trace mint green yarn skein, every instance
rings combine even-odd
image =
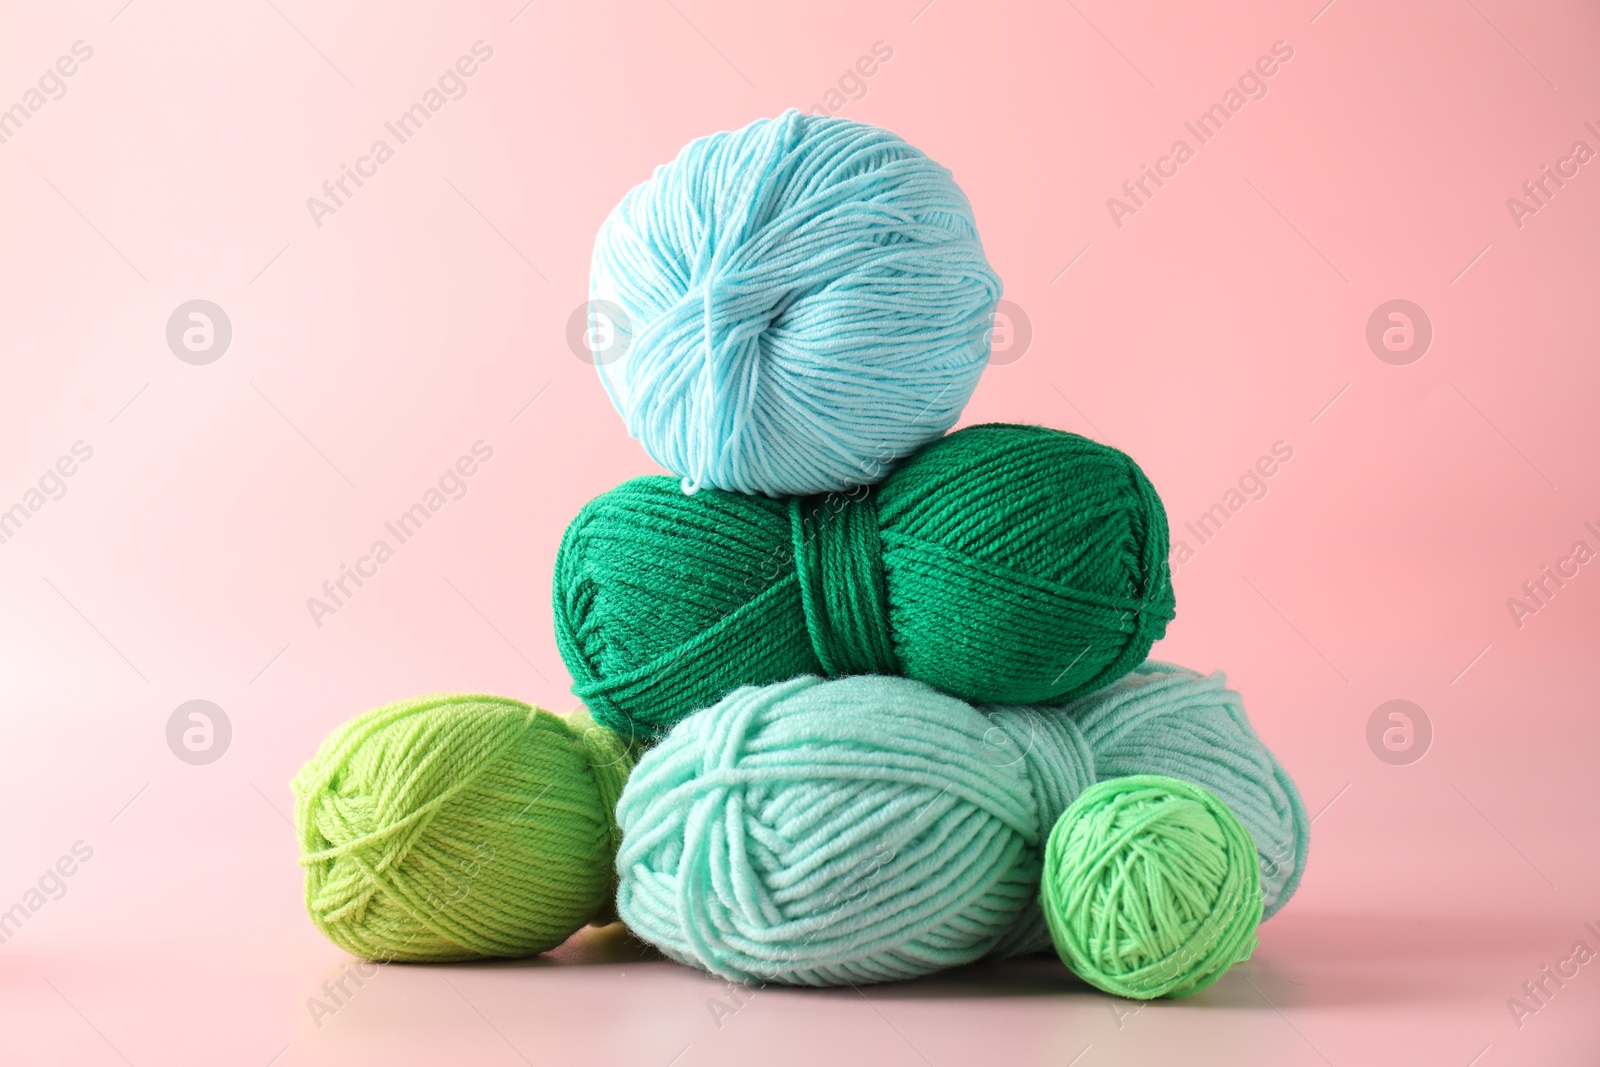
[[[831,985],[907,979],[977,959],[1039,951],[1052,943],[1038,899],[1042,844],[1061,812],[1090,784],[1162,766],[1226,804],[1245,834],[1228,854],[1230,864],[1249,861],[1257,910],[1233,909],[1253,932],[1270,871],[1274,911],[1284,905],[1303,871],[1307,824],[1293,783],[1258,739],[1222,680],[1151,661],[1125,680],[1064,706],[976,708],[908,679],[866,675],[828,682],[812,677],[741,689],[680,721],[640,762],[619,803],[618,911],[636,933],[680,961],[738,981]],[[1130,891],[1119,900],[1128,913],[1172,911],[1166,880],[1152,879],[1142,905]],[[1131,837],[1106,854],[1117,864],[1136,863],[1141,847]]]
[[[1169,777],[1143,775],[1105,780],[1084,791],[1059,819],[1047,842],[1041,892],[1044,913],[1060,958],[1080,977],[1104,991],[1136,999],[1188,997],[1210,986],[1233,964],[1248,958],[1257,943],[1255,931],[1262,917],[1262,897],[1252,837],[1227,806],[1203,788]]]
[[[718,705],[686,718],[641,759],[619,802],[618,913],[633,931],[679,961],[737,981],[826,986],[907,979],[993,955],[1042,951],[1051,943],[1037,900],[1044,841],[1057,815],[1094,777],[1088,748],[1069,718],[1011,708],[989,715],[913,680],[861,675],[831,682],[812,677],[734,691]]]
[[[475,695],[437,695],[404,701],[361,714],[332,732],[294,780],[296,826],[306,873],[305,900],[312,921],[336,944],[355,955],[379,961],[443,961],[530,955],[554,947],[587,923],[611,920],[615,849],[619,836],[612,812],[633,760],[630,747],[579,711],[563,717],[506,698]]]
[[[697,139],[623,198],[596,235],[591,276],[591,315],[614,320],[615,340],[596,360],[603,383],[630,432],[658,463],[680,476],[685,491],[713,488],[772,496],[838,491],[878,481],[893,461],[950,429],[969,398],[989,358],[992,317],[1002,284],[985,259],[970,204],[949,171],[888,130],[844,119],[793,111]]]

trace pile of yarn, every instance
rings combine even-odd
[[[811,677],[737,690],[716,706],[686,718],[640,760],[621,797],[618,912],[630,928],[674,958],[740,982],[830,985],[904,979],[989,956],[1002,957],[1048,949],[1053,931],[1068,963],[1085,980],[1127,996],[1182,995],[1202,989],[1252,948],[1258,920],[1284,904],[1303,865],[1308,826],[1297,796],[1248,724],[1227,714],[1239,699],[1220,678],[1152,662],[1111,688],[1064,707],[976,707],[905,678],[866,676],[829,681]],[[1167,809],[1159,818],[1132,810],[1119,793],[1132,783],[1140,805]],[[1175,743],[1173,723],[1203,720],[1212,728]],[[1257,873],[1270,856],[1285,877],[1265,881]],[[1182,780],[1161,773],[1174,759],[1189,763]],[[1230,809],[1218,796],[1248,798]]]
[[[887,130],[792,112],[694,142],[621,201],[597,236],[590,292],[624,336],[599,373],[628,429],[675,478],[641,477],[595,497],[568,526],[554,565],[555,640],[586,710],[562,717],[495,696],[427,697],[374,710],[335,730],[294,783],[308,910],[337,945],[370,959],[451,960],[543,952],[585,924],[620,919],[672,958],[732,980],[822,986],[907,979],[982,959],[1054,950],[1077,976],[1110,993],[1137,998],[1193,996],[1254,950],[1258,924],[1288,902],[1304,870],[1309,827],[1295,785],[1257,736],[1225,678],[1145,659],[1174,616],[1165,508],[1140,466],[1115,448],[1048,427],[988,423],[949,433],[984,369],[999,281],[984,257],[970,205],[948,172]]]

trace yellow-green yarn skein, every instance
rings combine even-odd
[[[556,946],[585,924],[613,919],[614,857],[619,838],[613,811],[634,756],[621,739],[580,712],[559,716],[510,699],[478,695],[435,695],[404,701],[366,712],[333,731],[294,780],[296,825],[306,876],[306,904],[312,920],[335,944],[358,956],[381,961],[443,961],[531,955]]]
[[[1179,998],[1201,992],[1254,950],[1263,904],[1256,848],[1249,833],[1223,802],[1203,788],[1165,776],[1141,775],[1107,780],[1085,790],[1062,815],[1049,836],[1044,857],[1041,902],[1059,956],[1079,977],[1104,991],[1134,999]]]

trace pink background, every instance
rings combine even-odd
[[[1,148],[0,509],[18,501],[80,439],[94,454],[0,551],[1,909],[81,839],[94,854],[0,951],[0,1048],[7,1063],[239,1064],[613,1062],[643,1064],[859,1062],[1580,1064],[1600,1058],[1600,965],[1588,965],[1519,1029],[1505,1002],[1600,923],[1595,667],[1600,567],[1590,563],[1519,629],[1505,602],[1600,523],[1599,315],[1600,163],[1589,163],[1519,228],[1506,202],[1581,139],[1600,151],[1600,15],[1590,4],[1467,0],[1206,4],[900,2],[755,5],[697,0],[416,4],[112,0],[8,7],[0,16],[0,108],[15,102],[80,39],[94,54]],[[1030,348],[989,369],[963,421],[1033,421],[1097,436],[1135,455],[1163,494],[1178,535],[1280,440],[1294,457],[1177,575],[1179,616],[1157,654],[1197,668],[1225,668],[1317,817],[1310,869],[1294,904],[1264,928],[1259,954],[1200,999],[1128,1012],[1042,960],[861,993],[763,990],[730,1017],[710,1010],[721,983],[642,954],[617,931],[592,932],[549,961],[384,971],[319,1028],[306,1005],[348,961],[303,918],[287,781],[327,730],[361,709],[419,692],[470,688],[571,707],[548,608],[554,546],[581,502],[650,466],[565,338],[598,224],[617,199],[693,136],[818,102],[880,40],[894,51],[838,113],[893,128],[953,170],[973,201],[991,260],[1034,331]],[[314,625],[305,603],[479,439],[494,459],[336,614]],[[1105,202],[1169,145],[1279,40],[1294,57],[1120,229]],[[480,39],[494,57],[334,215],[312,222],[312,197]],[[167,716],[196,697],[224,707],[235,735],[220,762],[191,767],[166,747]],[[1368,716],[1395,697],[1423,707],[1435,731],[1426,759],[1394,767],[1368,750]],[[1425,308],[1435,339],[1420,362],[1390,366],[1366,346],[1367,317],[1392,298]],[[164,341],[173,308],[202,297],[227,311],[234,340],[214,364],[181,363]]]

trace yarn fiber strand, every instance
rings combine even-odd
[[[969,398],[989,356],[991,319],[1002,285],[985,259],[969,203],[948,171],[889,131],[847,120],[790,112],[696,140],[625,196],[597,232],[591,274],[591,311],[603,300],[622,312],[613,358],[598,359],[601,378],[627,427],[658,463],[681,476],[686,491],[714,488],[777,496],[835,491],[879,480],[891,462],[948,430]]]
[[[966,428],[926,446],[873,489],[786,501],[707,490],[689,498],[667,477],[637,478],[589,502],[569,526],[557,555],[553,593],[557,642],[578,696],[600,722],[624,734],[651,736],[742,685],[768,684],[802,675],[903,674],[973,703],[1035,704],[1064,700],[1106,685],[1139,663],[1173,616],[1166,517],[1160,500],[1137,464],[1118,450],[1066,432],[1033,426],[992,424]]]

